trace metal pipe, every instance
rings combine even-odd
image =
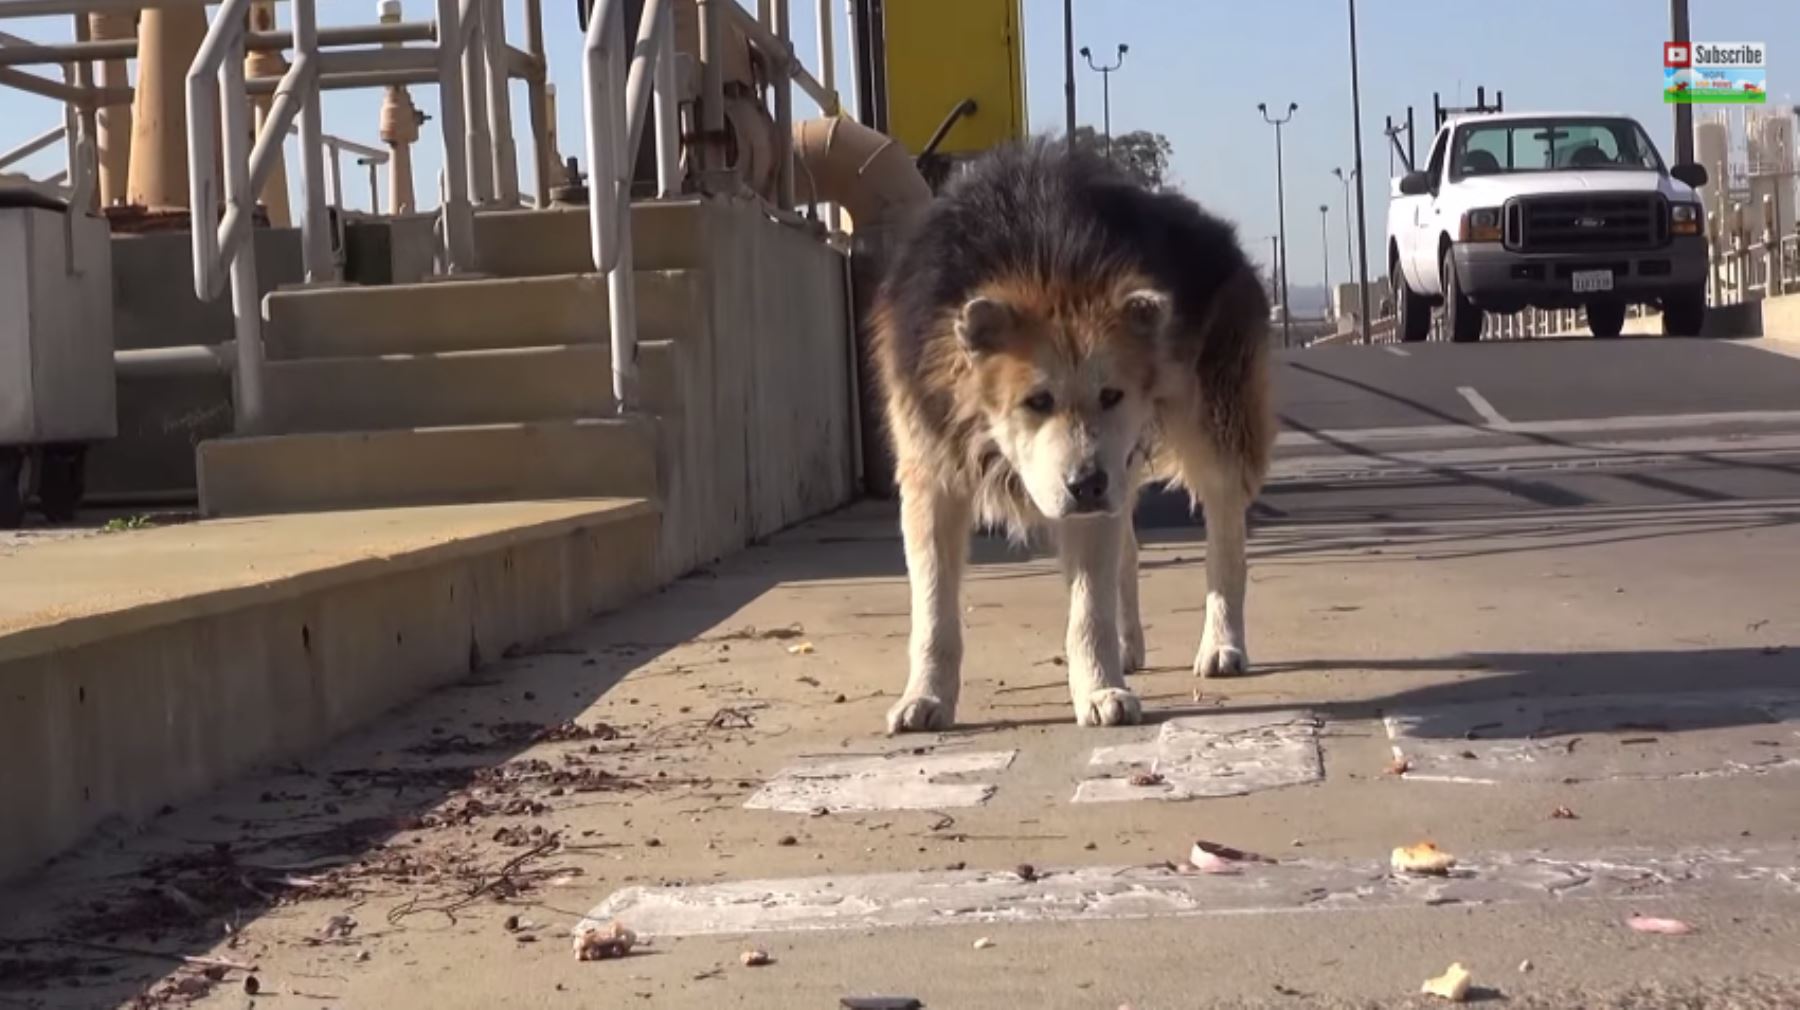
[[[674,5],[663,4],[662,23],[658,28],[652,79],[654,104],[657,165],[658,195],[665,198],[679,195],[682,185],[682,172],[680,160],[679,94],[677,90]]]
[[[525,0],[526,53],[535,63],[535,73],[521,74],[516,61],[509,62],[509,73],[524,77],[527,82],[528,113],[533,142],[533,194],[537,207],[547,207],[550,201],[551,169],[558,156],[550,144],[552,128],[549,110],[548,90],[550,86],[547,79],[541,0]]]
[[[305,278],[308,283],[318,283],[337,279],[331,250],[329,224],[321,183],[323,174],[322,117],[319,87],[307,87],[299,118],[302,189],[305,204],[302,216],[302,243]],[[321,66],[314,0],[294,0],[292,11],[296,60],[305,59],[309,67]]]
[[[130,101],[130,92],[120,93],[118,89],[87,89],[9,68],[0,68],[0,84],[43,97],[54,99],[69,105],[117,104],[120,100]]]
[[[490,142],[489,153],[493,163],[494,197],[503,206],[517,206],[518,200],[517,157],[512,125],[509,83],[509,55],[505,32],[504,7],[502,0],[483,0],[483,34],[486,101],[489,118]]]
[[[226,0],[207,32],[186,77],[185,96],[188,126],[187,137],[189,205],[197,226],[191,228],[195,290],[200,301],[212,301],[225,285],[219,274],[221,263],[218,231],[209,226],[199,226],[199,222],[209,222],[220,201],[214,156],[219,140],[219,123],[214,110],[221,90],[218,75],[233,45],[234,37],[241,34],[249,0]]]
[[[283,152],[283,139],[291,132],[295,132],[292,124],[299,114],[303,95],[309,86],[307,80],[314,64],[303,54],[297,57],[281,80],[283,85],[270,104],[249,157],[250,182],[253,192],[261,192],[279,163]],[[219,229],[218,248],[228,256],[237,248],[241,240],[240,230],[249,227],[251,219],[236,207],[228,206]]]
[[[744,8],[724,0],[700,0],[702,8],[710,6],[720,7],[725,15],[734,19],[737,25],[756,48],[779,63],[785,58],[786,68],[784,76],[793,81],[829,114],[834,113],[838,106],[835,90],[825,86],[792,56],[792,47],[786,41],[784,36],[770,31]],[[778,0],[777,20],[780,25],[786,25],[785,6],[788,0]],[[703,26],[702,38],[704,45],[705,31]]]
[[[782,71],[782,79],[775,83],[775,145],[777,206],[787,212],[795,207],[793,153],[793,82],[802,70],[795,56],[791,40],[790,0],[775,0],[775,32],[779,47],[775,63]],[[827,104],[820,98],[821,105]]]
[[[437,25],[430,20],[345,26],[320,27],[317,32],[318,44],[323,47],[357,46],[420,41],[436,42],[438,38]],[[247,46],[252,50],[293,48],[294,43],[293,32],[276,30],[249,33]]]
[[[79,133],[72,137],[71,154],[78,160],[84,158],[83,139],[93,143],[98,134],[98,119],[96,106],[90,102],[82,106],[78,111]],[[74,64],[75,84],[91,92],[95,85],[93,62],[84,60]],[[71,200],[70,207],[85,213],[91,213],[99,209],[97,187]],[[79,43],[91,42],[90,26],[86,16],[74,15],[74,34]],[[70,170],[70,179],[78,184],[90,171],[94,179],[98,179],[97,143],[94,149],[94,165],[81,164],[81,171]],[[72,259],[72,244],[69,250]]]
[[[324,134],[322,140],[326,145],[373,160],[377,164],[385,164],[389,158],[389,152],[383,149],[331,134]],[[290,131],[290,135],[297,135],[297,131]]]
[[[259,431],[264,414],[263,359],[260,300],[253,243],[233,254],[230,261],[230,281],[236,354],[235,430],[242,435]],[[254,212],[256,192],[251,183],[248,147],[252,131],[250,105],[244,88],[245,54],[241,12],[229,32],[231,42],[219,71],[223,125],[224,195],[226,203],[248,219]],[[312,0],[295,0],[296,23],[309,16]],[[193,214],[210,216],[210,205],[194,205]],[[220,14],[227,17],[233,6],[229,1]]]
[[[1357,232],[1358,240],[1360,325],[1362,329],[1361,343],[1370,343],[1369,322],[1369,286],[1365,208],[1363,191],[1365,180],[1363,165],[1360,122],[1360,86],[1356,47],[1356,31],[1355,0],[1349,1],[1352,86],[1353,132],[1355,144],[1355,163],[1353,169],[1357,192]]]
[[[443,165],[444,193],[440,211],[447,273],[469,272],[476,268],[473,213],[469,202],[467,164],[464,159],[463,136],[465,128],[462,87],[460,75],[461,57],[455,46],[440,43],[438,75],[441,129],[445,147]],[[458,0],[437,0],[438,20],[444,39],[460,38]]]
[[[724,58],[723,53],[723,18],[733,11],[743,13],[733,0],[696,0],[699,23],[699,56],[702,73],[699,116],[701,137],[696,147],[699,175],[704,185],[710,187],[716,184],[715,174],[724,176],[726,167],[723,154],[726,125],[723,103]]]
[[[362,73],[391,70],[434,70],[436,66],[435,48],[401,47],[375,49],[327,51],[321,53],[322,73],[329,75]]]
[[[330,200],[331,206],[341,211],[344,209],[341,152],[335,143],[331,142],[329,138],[320,138],[330,156],[325,163],[331,194]]]
[[[235,367],[236,357],[234,344],[227,343],[216,345],[191,345],[114,351],[114,371],[120,379],[222,374],[230,374]]]
[[[466,120],[464,156],[468,164],[472,201],[479,206],[491,203],[494,197],[493,166],[487,100],[485,46],[482,42],[485,0],[463,0],[461,32],[464,40],[461,52],[464,94],[463,101]]]
[[[21,66],[43,64],[60,64],[77,61],[127,59],[135,58],[137,47],[136,40],[112,40],[84,41],[65,43],[38,43],[32,42],[0,46],[0,66]],[[0,3],[0,15],[5,13],[5,6]]]
[[[438,83],[438,72],[434,70],[386,70],[320,76],[316,85],[321,90],[332,91]],[[251,78],[247,84],[247,91],[253,95],[266,94],[277,90],[280,79],[271,77]]]
[[[589,166],[589,201],[591,256],[596,271],[609,272],[618,261],[619,208],[615,190],[620,172],[618,165],[623,130],[617,128],[617,113],[624,103],[610,100],[625,91],[625,76],[618,56],[624,45],[622,0],[599,0],[590,15],[584,48],[584,117],[586,121],[586,150]]]
[[[379,170],[380,162],[373,158],[366,157],[358,159],[358,164],[366,166],[368,173],[370,200],[370,214],[380,214],[379,189]]]
[[[56,126],[5,152],[0,154],[0,168],[4,168],[51,146],[67,134],[66,126]]]
[[[123,202],[126,196],[130,158],[132,109],[129,101],[99,107],[95,140],[100,169],[99,204],[104,207]],[[90,34],[98,39],[128,41],[136,51],[136,16],[114,13],[90,15]],[[99,83],[106,88],[131,90],[126,59],[102,61],[99,72]]]
[[[115,11],[129,11],[134,13],[147,6],[161,8],[204,7],[217,0],[153,0],[149,4],[143,0],[5,0],[0,7],[0,15],[10,18],[15,18]]]

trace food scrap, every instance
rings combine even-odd
[[[1445,875],[1458,863],[1454,856],[1438,848],[1434,843],[1427,841],[1410,846],[1396,847],[1391,853],[1391,865],[1394,872],[1430,875]]]
[[[637,935],[616,921],[605,927],[594,925],[584,927],[576,936],[574,942],[574,953],[578,961],[591,961],[626,957],[637,943]]]
[[[1428,980],[1422,984],[1420,991],[1424,994],[1436,996],[1454,1002],[1465,1002],[1468,998],[1472,977],[1471,973],[1460,963],[1452,963],[1443,975]]]
[[[1192,867],[1202,873],[1228,874],[1239,872],[1239,863],[1275,863],[1273,859],[1262,855],[1203,840],[1195,840],[1190,852],[1189,862]]]
[[[815,653],[815,646],[809,641],[803,641],[787,647],[787,652],[792,655],[809,655]]]
[[[759,949],[750,949],[743,952],[740,956],[741,963],[747,967],[754,967],[765,966],[773,963],[773,959],[766,951]]]
[[[980,937],[973,942],[974,949],[980,950],[989,949],[995,945],[995,941],[988,937]]]
[[[1154,769],[1147,771],[1136,771],[1129,777],[1129,784],[1135,787],[1147,787],[1165,784],[1165,777]]]
[[[1665,935],[1685,935],[1693,932],[1693,927],[1679,919],[1651,917],[1633,915],[1627,921],[1628,926],[1636,932]]]

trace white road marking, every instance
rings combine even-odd
[[[938,925],[1083,921],[1256,913],[1333,912],[1413,908],[1458,903],[1466,906],[1578,900],[1628,900],[1639,902],[1685,898],[1724,902],[1800,896],[1800,869],[1792,850],[1687,850],[1672,853],[1628,848],[1558,859],[1540,852],[1481,856],[1462,853],[1457,871],[1450,877],[1395,877],[1384,862],[1288,860],[1273,864],[1246,864],[1238,874],[1198,874],[1165,867],[1091,867],[1043,870],[1030,882],[1009,871],[907,872],[852,876],[751,880],[694,886],[628,888],[608,896],[575,929],[621,921],[645,937],[871,929]]]
[[[834,812],[927,809],[976,806],[984,802],[995,792],[995,785],[983,783],[939,782],[940,778],[998,771],[1009,767],[1017,751],[1002,751],[935,755],[853,758],[818,761],[786,768],[745,802],[745,807],[805,814],[821,808]]]
[[[1278,458],[1271,469],[1272,480],[1321,479],[1333,477],[1407,474],[1429,470],[1455,469],[1461,471],[1551,469],[1579,466],[1590,469],[1640,465],[1697,453],[1749,458],[1757,453],[1800,452],[1800,434],[1780,433],[1606,442],[1588,441],[1580,445],[1495,445],[1423,450],[1385,450],[1377,457],[1345,453]]]
[[[1393,345],[1383,345],[1383,350],[1396,356],[1403,357],[1410,357],[1410,352]]]
[[[1800,411],[1745,411],[1693,414],[1632,416],[1509,423],[1498,427],[1505,434],[1538,435],[1611,434],[1663,430],[1681,430],[1738,425],[1800,425]],[[1332,447],[1334,442],[1365,446],[1387,442],[1431,442],[1493,437],[1493,431],[1467,425],[1423,425],[1329,430],[1317,432],[1290,431],[1279,434],[1277,444],[1282,448]]]
[[[1800,768],[1800,691],[1739,691],[1520,699],[1449,705],[1391,713],[1384,720],[1396,757],[1407,764],[1407,780],[1495,784],[1709,777]]]
[[[1093,776],[1079,783],[1071,801],[1078,803],[1184,799],[1238,795],[1323,780],[1323,769],[1317,733],[1318,719],[1305,712],[1278,712],[1263,714],[1228,714],[1172,719],[1162,724],[1155,739],[1094,749],[1088,765]],[[1162,777],[1160,784],[1131,785],[1132,773],[1153,771]]]
[[[1477,390],[1469,386],[1459,386],[1457,391],[1469,404],[1474,411],[1491,427],[1504,428],[1510,424]]]

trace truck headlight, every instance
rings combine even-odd
[[[1699,205],[1692,203],[1677,203],[1670,206],[1671,235],[1701,235],[1703,215]]]
[[[1502,240],[1502,214],[1498,208],[1483,208],[1467,211],[1462,217],[1459,240],[1467,242],[1497,242]]]

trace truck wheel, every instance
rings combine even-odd
[[[1440,265],[1444,282],[1444,300],[1445,324],[1453,342],[1474,342],[1480,340],[1485,314],[1463,295],[1456,273],[1451,251],[1446,249]]]
[[[1618,301],[1601,301],[1592,303],[1587,306],[1587,316],[1588,326],[1592,335],[1597,338],[1614,338],[1619,336],[1622,331],[1626,313],[1625,303]]]
[[[0,529],[17,529],[22,525],[25,513],[23,481],[25,454],[21,449],[0,446]]]
[[[1431,324],[1431,308],[1423,296],[1415,295],[1407,285],[1401,268],[1397,262],[1391,266],[1390,282],[1392,290],[1392,300],[1396,313],[1396,332],[1401,342],[1422,342],[1429,336]]]
[[[46,445],[39,458],[38,489],[39,508],[47,520],[54,523],[70,522],[75,518],[85,492],[85,445]]]
[[[1662,326],[1664,335],[1671,336],[1697,337],[1701,334],[1707,310],[1704,286],[1665,295],[1663,299],[1663,309]]]

